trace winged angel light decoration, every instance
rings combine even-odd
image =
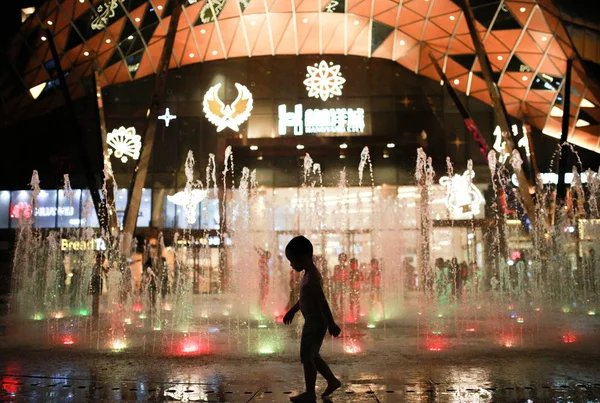
[[[141,136],[137,135],[134,127],[127,128],[121,127],[107,134],[107,144],[111,147],[108,154],[113,155],[117,158],[120,158],[121,162],[126,163],[129,157],[135,160],[139,158],[141,147]]]
[[[209,89],[204,97],[203,104],[203,110],[208,120],[217,127],[217,133],[228,127],[234,131],[239,132],[239,126],[249,118],[253,107],[253,100],[252,95],[246,86],[236,83],[235,84],[238,91],[238,95],[234,102],[230,105],[226,105],[219,99],[218,92],[222,84],[219,83]]]

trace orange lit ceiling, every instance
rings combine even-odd
[[[311,54],[339,54],[390,59],[419,74],[439,80],[427,53],[431,51],[456,89],[490,104],[490,98],[477,61],[464,15],[452,0],[186,0],[175,41],[170,67],[175,68],[189,64],[236,57]],[[175,0],[48,0],[26,21],[9,49],[9,56],[18,79],[6,74],[0,77],[0,92],[13,117],[26,110],[42,111],[57,102],[50,97],[41,97],[34,102],[27,89],[45,82],[55,86],[55,70],[44,29],[51,29],[73,96],[83,93],[81,78],[91,74],[94,62],[101,68],[101,86],[133,80],[155,73]],[[564,78],[567,57],[575,57],[572,81],[570,142],[600,153],[600,111],[596,88],[586,77],[569,37],[550,0],[471,0],[478,28],[508,110],[511,115],[528,121],[552,137],[560,138]]]

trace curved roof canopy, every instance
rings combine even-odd
[[[455,89],[491,104],[462,10],[451,0],[186,0],[175,41],[170,67],[175,68],[189,64],[238,57],[311,54],[339,54],[390,59],[419,74],[440,80],[428,55],[432,51]],[[12,118],[33,110],[43,110],[58,101],[51,97],[40,97],[35,103],[29,90],[35,87],[42,91],[57,85],[54,64],[44,29],[49,29],[53,35],[71,91],[76,96],[84,91],[80,79],[91,74],[94,64],[98,67],[102,86],[134,80],[155,73],[175,0],[48,0],[26,20],[8,50],[13,69],[0,78],[0,93]],[[594,84],[587,79],[572,43],[550,0],[471,0],[479,31],[510,115],[524,119],[553,137],[560,138],[563,97],[561,93],[568,58],[575,57],[572,81],[571,123],[569,142],[600,153],[599,137],[600,104]]]

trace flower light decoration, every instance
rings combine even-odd
[[[328,63],[323,60],[320,63],[313,66],[307,66],[307,77],[303,82],[307,89],[309,97],[321,98],[324,102],[335,96],[341,96],[343,85],[346,81],[342,76],[340,72],[340,65],[334,65],[333,62]]]
[[[111,148],[109,150],[109,154],[114,156],[120,159],[122,163],[126,163],[129,157],[135,160],[139,159],[141,147],[141,136],[137,135],[134,127],[124,128],[126,127],[121,127],[108,133],[106,142]]]
[[[195,224],[196,220],[196,207],[200,202],[206,198],[206,191],[199,189],[192,189],[191,191],[189,190],[180,191],[174,195],[167,196],[168,201],[184,208],[186,212],[186,217],[187,223],[191,225]]]
[[[440,179],[439,183],[446,188],[446,194],[444,202],[453,219],[470,218],[480,213],[481,206],[484,202],[484,198],[479,189],[474,185],[472,181],[475,175],[473,169],[467,169],[462,175],[458,174],[451,176],[445,176]]]
[[[226,105],[221,101],[218,94],[221,84],[219,83],[209,89],[204,96],[203,105],[203,110],[208,120],[217,127],[217,133],[228,127],[232,130],[239,132],[239,126],[246,121],[250,117],[253,106],[253,99],[252,95],[246,86],[236,83],[235,86],[238,91],[238,96],[232,104]]]

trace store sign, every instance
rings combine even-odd
[[[64,217],[70,217],[75,215],[75,209],[72,207],[38,207],[33,209],[33,216],[38,217],[53,217],[57,216]],[[25,202],[20,202],[12,207],[11,212],[11,218],[31,218],[32,214],[32,209],[30,204]]]
[[[107,249],[105,241],[101,238],[97,238],[92,240],[86,241],[75,241],[67,239],[61,239],[61,251],[104,251]]]
[[[352,109],[348,108],[308,109],[303,113],[303,106],[300,104],[295,105],[293,111],[288,111],[286,105],[283,104],[278,106],[278,133],[281,135],[286,135],[288,126],[293,128],[294,135],[313,134],[337,134],[360,133],[364,132],[365,126],[365,116],[363,108]]]
[[[253,107],[253,99],[252,95],[246,86],[236,83],[235,86],[238,91],[238,96],[232,104],[226,105],[221,101],[218,94],[221,84],[219,83],[209,89],[204,96],[203,105],[203,110],[207,118],[213,125],[217,126],[217,132],[223,131],[227,127],[234,131],[239,132],[239,126],[250,118]]]

